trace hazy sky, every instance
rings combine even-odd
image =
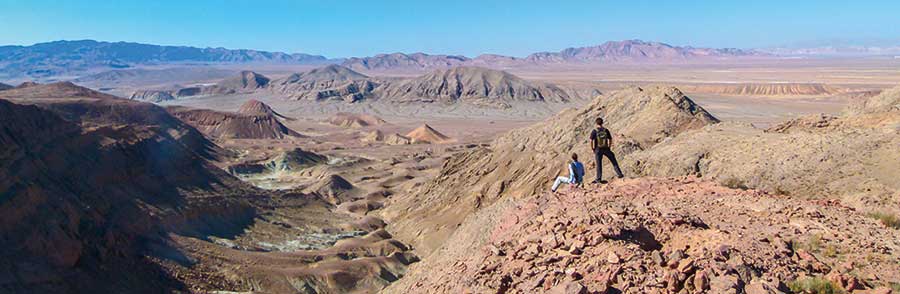
[[[157,0],[135,1],[92,0],[72,1],[30,0],[0,0],[0,43],[25,45],[53,40],[93,39],[107,41],[128,41],[157,44],[241,48],[319,54],[331,57],[361,56],[390,52],[418,52],[474,55],[492,53],[520,56],[537,51],[557,51],[567,47],[593,45],[609,40],[638,39],[661,41],[675,45],[747,48],[802,44],[853,43],[900,44],[900,0],[873,1],[607,1],[594,0],[582,1],[468,1],[454,0],[432,1],[257,1]]]

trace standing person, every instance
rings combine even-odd
[[[564,183],[568,183],[576,185],[583,183],[584,170],[583,163],[579,162],[577,154],[573,153],[571,157],[572,158],[572,162],[568,164],[569,177],[563,177],[561,176],[556,179],[551,189],[551,191],[555,192],[560,184]]]
[[[604,120],[598,117],[596,120],[597,127],[590,133],[591,147],[594,152],[597,168],[596,179],[591,183],[599,183],[604,184],[608,182],[602,180],[602,157],[605,156],[609,159],[616,173],[618,178],[624,178],[614,154],[611,149],[612,143],[612,136],[609,130],[603,126]]]

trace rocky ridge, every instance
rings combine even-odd
[[[751,190],[732,189],[691,177],[678,178],[645,178],[616,181],[606,186],[586,189],[565,189],[560,194],[542,193],[531,197],[501,201],[463,223],[444,248],[411,269],[410,275],[389,287],[384,293],[617,293],[793,293],[789,286],[798,287],[795,282],[822,276],[836,288],[849,293],[891,293],[890,283],[900,280],[898,231],[884,229],[879,223],[838,204],[803,200]]]
[[[41,84],[30,82],[25,82],[13,88],[0,92],[0,98],[13,99],[67,99],[80,98],[103,99],[119,99],[119,97],[114,96],[76,85],[70,82],[58,82],[45,84]]]
[[[503,71],[494,70],[476,67],[455,67],[447,70],[437,70],[416,78],[387,84],[377,90],[382,100],[388,99],[392,102],[405,103],[418,102],[451,104],[460,102],[482,106],[503,107],[509,107],[514,101],[549,102],[567,102],[572,100],[565,91],[553,85],[529,82]]]
[[[156,90],[140,90],[133,92],[129,99],[149,102],[156,103],[175,100],[176,98],[170,91]]]

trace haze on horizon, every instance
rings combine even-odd
[[[749,3],[709,1],[575,1],[548,4],[542,1],[459,1],[435,3],[420,3],[416,1],[392,1],[388,3],[374,3],[363,1],[269,1],[263,4],[253,1],[123,1],[119,3],[104,1],[56,1],[46,0],[24,1],[0,0],[0,21],[18,28],[0,31],[0,45],[24,45],[57,40],[94,39],[104,41],[124,41],[168,45],[238,48],[316,54],[332,57],[364,56],[393,52],[422,52],[474,56],[487,53],[521,56],[540,51],[557,51],[566,47],[595,45],[610,40],[639,39],[665,42],[674,45],[706,47],[761,48],[771,47],[847,45],[900,46],[900,26],[893,12],[900,11],[900,3],[893,1],[869,1],[849,3],[841,1],[756,1]]]

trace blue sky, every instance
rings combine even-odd
[[[900,44],[900,1],[624,1],[490,1],[447,0],[439,1],[304,1],[184,0],[120,1],[98,0],[66,1],[36,0],[0,0],[0,43],[25,45],[53,40],[93,39],[107,41],[128,41],[157,44],[241,48],[319,54],[331,57],[363,56],[389,52],[418,52],[474,55],[492,53],[520,56],[539,51],[557,51],[566,47],[595,45],[608,40],[639,39],[661,41],[675,45],[748,48],[790,45],[818,45],[831,43]]]

